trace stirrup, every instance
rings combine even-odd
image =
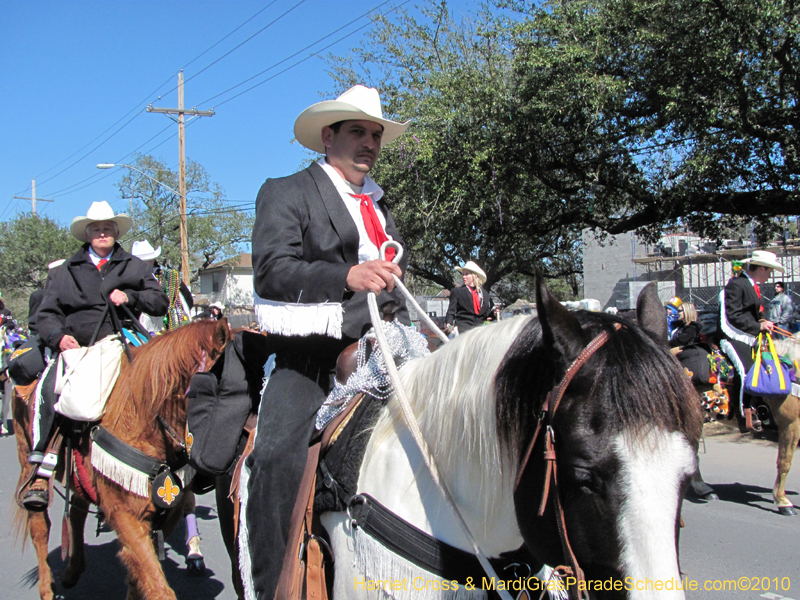
[[[763,431],[763,428],[761,420],[758,417],[756,410],[750,407],[745,408],[745,421],[746,429],[751,432],[755,433]]]
[[[19,503],[27,510],[33,512],[41,512],[46,510],[49,506],[49,480],[38,477],[34,477],[27,485],[21,489],[25,491],[19,496]],[[43,489],[34,486],[40,481],[44,486]]]

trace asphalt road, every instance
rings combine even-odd
[[[706,503],[690,498],[684,502],[683,515],[686,527],[680,532],[681,567],[689,581],[697,581],[698,591],[687,591],[686,598],[716,600],[739,599],[800,600],[800,517],[782,517],[772,504],[771,491],[775,476],[776,444],[768,440],[756,440],[716,425],[706,427],[705,453],[701,453],[701,466],[705,479],[719,493],[720,501]],[[198,519],[208,571],[203,577],[189,576],[184,565],[183,527],[179,528],[167,543],[167,557],[162,566],[171,585],[181,599],[204,600],[208,599],[235,600],[235,595],[230,580],[230,566],[220,537],[212,493],[198,498]],[[0,438],[0,506],[7,507],[6,527],[0,527],[0,600],[34,600],[38,598],[35,554],[29,540],[24,550],[11,529],[12,497],[19,471],[14,438]],[[116,556],[118,548],[114,533],[104,531],[95,537],[96,519],[91,515],[87,523],[87,569],[78,585],[70,590],[58,589],[64,600],[123,600],[126,596],[125,573]],[[57,576],[64,566],[60,559],[60,524],[63,500],[57,500],[51,513],[54,524],[50,542],[50,562]],[[745,591],[702,590],[705,585],[721,587],[745,576],[751,586],[757,578],[762,589]],[[800,506],[800,452],[796,468],[790,475],[787,489],[791,499]]]

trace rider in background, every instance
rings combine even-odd
[[[482,291],[482,285],[485,284],[487,278],[485,273],[474,261],[468,261],[465,266],[455,268],[462,273],[463,286],[454,287],[450,293],[450,299],[446,317],[446,324],[445,333],[459,335],[476,326],[494,319],[499,309],[495,307],[489,294]]]
[[[684,303],[676,297],[667,302],[667,308],[677,305],[675,316],[669,336],[669,343],[670,347],[682,347],[703,342],[701,331],[701,326],[699,322],[696,307],[690,303]]]
[[[753,432],[761,431],[762,427],[756,412],[751,406],[752,400],[749,394],[744,393],[743,382],[747,373],[754,363],[753,352],[758,336],[762,331],[771,333],[774,327],[773,322],[762,318],[764,310],[760,286],[767,282],[774,271],[784,272],[784,267],[778,262],[775,254],[767,251],[754,251],[751,258],[742,261],[744,267],[740,275],[731,278],[721,292],[719,301],[720,309],[719,327],[720,347],[732,362],[737,375],[734,380],[731,390],[731,397],[734,406],[738,406],[740,430]]]
[[[116,240],[131,228],[133,220],[126,214],[115,215],[108,202],[94,202],[85,216],[73,218],[70,229],[73,236],[84,243],[81,249],[59,266],[49,271],[43,299],[37,313],[37,327],[42,340],[54,353],[51,366],[60,352],[89,345],[96,328],[98,341],[114,332],[110,318],[104,318],[106,306],[110,303],[115,307],[127,306],[136,315],[143,312],[153,315],[162,315],[166,313],[169,301],[147,265],[123,249]],[[52,476],[56,461],[55,456],[45,455],[52,432],[55,415],[54,408],[57,398],[53,390],[56,370],[51,368],[45,372],[40,396],[37,400],[33,422],[32,451],[28,462],[39,465],[36,477],[24,491],[22,501],[28,510],[46,510],[48,503],[48,479]],[[120,320],[127,320],[127,315],[119,310]]]

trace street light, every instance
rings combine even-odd
[[[132,165],[123,163],[114,164],[108,163],[102,163],[96,165],[98,169],[109,169],[117,167],[125,167],[134,170],[163,187],[178,195],[180,200],[180,220],[179,224],[180,234],[181,256],[181,267],[183,283],[188,287],[190,286],[188,251],[187,226],[186,207],[186,196],[178,191],[149,175],[140,169]]]

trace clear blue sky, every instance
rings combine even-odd
[[[293,119],[309,104],[333,97],[334,85],[323,58],[329,53],[344,55],[360,45],[370,29],[366,17],[333,34],[371,8],[380,6],[383,0],[366,2],[317,0],[214,0],[19,1],[0,0],[0,221],[11,220],[17,213],[30,210],[30,203],[12,196],[31,197],[31,178],[37,179],[36,197],[56,200],[38,203],[38,212],[64,224],[85,213],[92,201],[108,200],[118,213],[126,209],[114,184],[124,175],[121,169],[98,171],[95,164],[133,162],[135,151],[156,156],[178,171],[178,127],[166,115],[144,112],[146,105],[177,108],[177,72],[184,67],[186,108],[216,109],[216,116],[199,118],[186,128],[186,156],[206,167],[212,182],[220,183],[232,203],[253,202],[264,179],[293,173],[310,154],[292,140]],[[272,70],[217,98],[213,97],[276,65]],[[377,9],[383,13],[404,0],[393,0]],[[234,99],[237,94],[276,74],[274,78]],[[259,34],[224,58],[219,58],[264,28]],[[351,32],[356,33],[323,50],[326,46]],[[459,0],[458,6],[469,7],[472,2]],[[317,55],[292,67],[315,51]],[[416,13],[411,1],[404,6]]]

